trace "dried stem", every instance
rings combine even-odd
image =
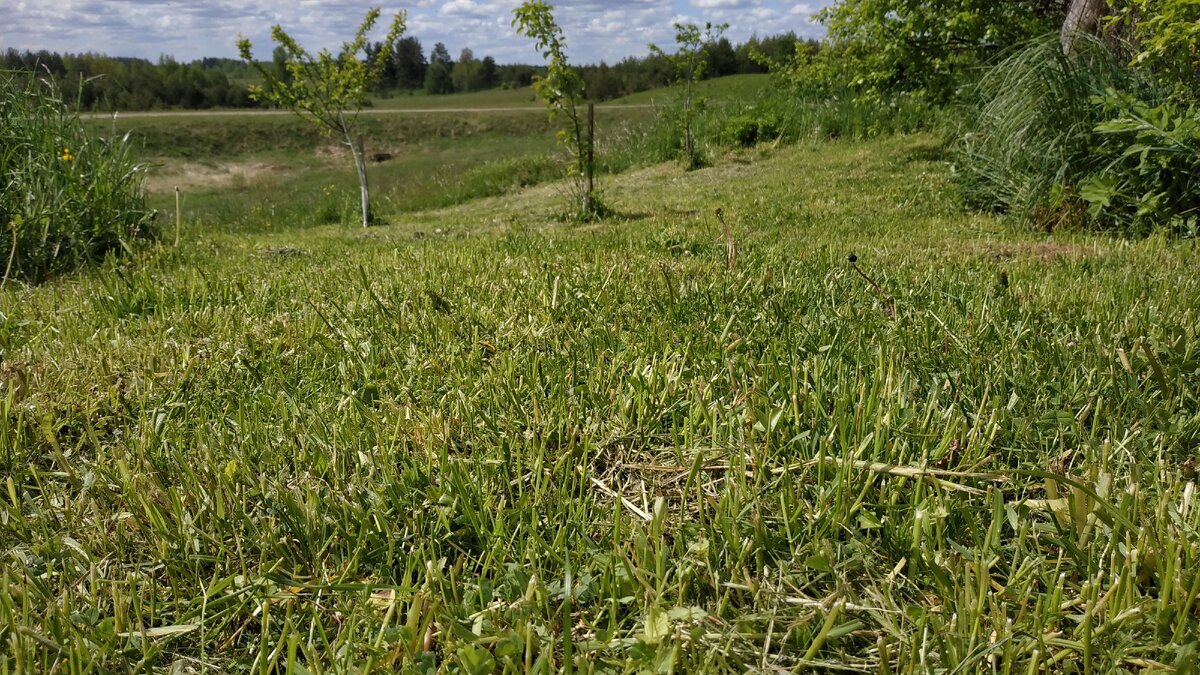
[[[848,256],[848,261],[853,269],[870,285],[885,302],[884,315],[890,318],[894,316],[894,300],[886,291],[857,265],[857,257],[854,253]]]

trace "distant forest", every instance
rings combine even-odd
[[[0,54],[0,71],[31,73],[52,77],[68,101],[78,101],[80,109],[93,111],[259,107],[247,94],[247,86],[259,79],[253,68],[237,59],[205,58],[183,64],[166,55],[157,61],[95,54],[63,54],[47,51],[20,51],[11,48]],[[397,42],[375,93],[382,96],[421,92],[434,95],[529,86],[542,68],[523,64],[499,64],[491,57],[476,58],[471,48],[462,49],[456,60],[440,41],[427,54],[417,37],[403,37]],[[672,78],[671,67],[663,56],[628,57],[611,65],[603,62],[579,67],[591,100],[605,101],[668,84]],[[786,61],[794,52],[798,41],[815,51],[817,42],[799,40],[793,32],[761,38],[756,37],[736,45],[724,37],[706,48],[708,65],[704,77],[767,72],[756,53],[776,62]],[[282,52],[277,48],[271,66],[283,72]],[[368,46],[368,59],[381,52],[381,42]]]

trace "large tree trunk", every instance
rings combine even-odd
[[[1095,34],[1099,32],[1101,19],[1110,11],[1108,0],[1070,0],[1066,17],[1061,28],[1060,36],[1064,53],[1071,53],[1079,34]]]

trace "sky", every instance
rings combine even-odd
[[[0,49],[47,50],[63,53],[92,52],[157,60],[163,54],[184,62],[207,56],[235,58],[238,34],[251,38],[258,58],[271,57],[270,26],[279,24],[308,49],[336,49],[353,34],[368,9],[379,1],[363,0],[1,0]],[[614,62],[626,56],[644,56],[651,41],[671,51],[674,21],[729,23],[727,35],[735,44],[755,34],[768,35],[789,31],[805,37],[819,37],[824,31],[810,19],[828,0],[650,0],[552,0],[556,19],[566,35],[569,59],[576,63]],[[537,63],[542,61],[528,40],[517,36],[511,25],[512,11],[519,0],[414,0],[407,5],[383,6],[384,12],[372,37],[382,38],[394,12],[408,10],[407,34],[419,38],[427,54],[436,42],[443,42],[456,59],[462,47],[470,47],[478,59],[490,54],[500,63]]]

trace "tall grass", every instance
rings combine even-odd
[[[1095,101],[1112,90],[1153,98],[1152,85],[1119,54],[1097,39],[1079,39],[1072,54],[1064,54],[1057,35],[1047,35],[1028,44],[990,70],[978,84],[978,110],[967,122],[955,149],[957,182],[966,201],[977,208],[1008,212],[1039,227],[1082,224],[1086,209],[1077,188],[1092,170],[1091,154],[1097,126],[1106,120],[1105,109]]]
[[[3,280],[20,278],[35,281],[128,248],[134,240],[153,236],[152,212],[148,211],[141,187],[143,167],[135,161],[126,138],[105,139],[88,132],[51,83],[36,78],[0,78],[0,169],[4,181],[0,191],[0,245],[3,251]]]
[[[710,161],[713,155],[732,149],[761,143],[792,142],[804,139],[861,139],[938,128],[942,123],[942,113],[919,100],[899,97],[885,102],[857,100],[848,95],[816,98],[780,87],[762,88],[752,99],[725,98],[707,102],[696,111],[693,127],[702,161]],[[684,152],[681,127],[682,111],[679,101],[669,100],[657,107],[654,123],[640,128],[640,135],[630,138],[638,154],[629,164],[666,161],[681,157]]]

